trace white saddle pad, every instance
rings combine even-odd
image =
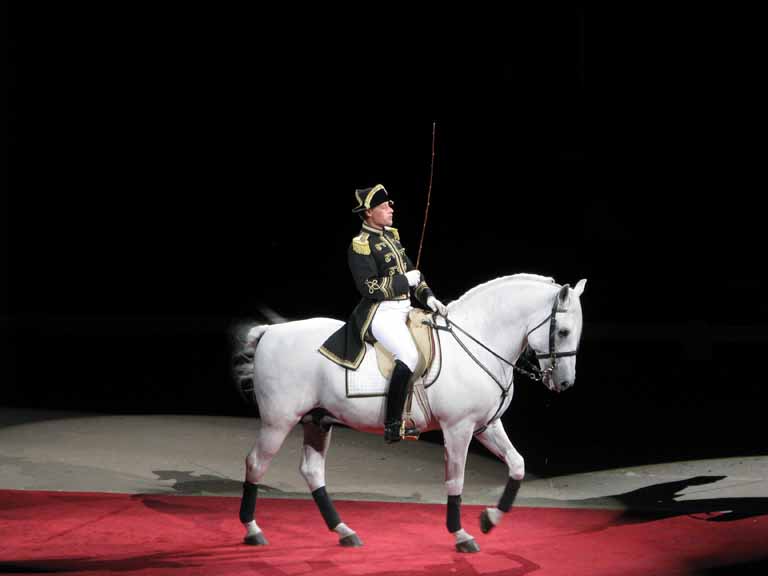
[[[350,398],[356,397],[385,396],[388,390],[389,381],[382,376],[377,364],[376,352],[372,345],[366,342],[366,355],[358,370],[346,370],[346,395]],[[424,387],[428,387],[433,383],[440,373],[442,360],[440,347],[437,341],[435,357],[429,371],[424,377]]]
[[[347,370],[347,397],[356,397],[379,396],[386,395],[389,382],[381,374],[377,365],[376,352],[371,344],[366,342],[366,353],[363,361],[357,370]]]

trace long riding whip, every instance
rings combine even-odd
[[[430,204],[433,175],[435,152],[435,144],[436,122],[433,122],[432,137],[431,159],[430,166],[430,173],[428,185],[427,203],[426,205],[423,226],[418,251],[416,265],[416,269],[419,269],[426,227],[427,223]]]
[[[416,262],[416,269],[419,269],[420,261],[425,233],[428,217],[431,196],[435,151],[435,142],[436,122],[433,122],[432,137],[432,147],[428,188],[427,201],[423,225]],[[411,429],[416,429],[415,422],[412,415],[412,402],[414,394],[414,382],[410,382],[407,389],[405,409],[405,413],[401,423],[400,436],[406,439],[413,440],[418,440],[418,432],[414,435],[406,435],[406,428]],[[427,414],[425,410],[425,419]]]

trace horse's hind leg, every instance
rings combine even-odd
[[[313,497],[329,530],[336,532],[339,536],[339,541],[342,546],[362,546],[362,542],[354,531],[342,522],[325,487],[325,463],[331,436],[331,428],[323,426],[313,421],[303,422],[304,430],[304,436],[303,455],[300,467],[301,473],[306,480]]]
[[[478,440],[508,465],[509,477],[504,491],[497,506],[493,508],[487,508],[481,514],[481,529],[483,533],[488,533],[494,527],[499,524],[504,514],[509,511],[516,497],[525,473],[524,459],[514,447],[508,437],[500,420],[496,420],[484,431],[477,435]]]
[[[286,437],[296,422],[266,423],[263,419],[259,421],[258,437],[246,460],[246,470],[240,512],[240,519],[246,529],[245,543],[252,545],[264,545],[268,543],[261,530],[255,521],[255,510],[257,497],[258,485],[265,474],[273,458],[280,448]]]

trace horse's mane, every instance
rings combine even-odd
[[[519,273],[517,274],[499,277],[478,285],[472,288],[466,292],[456,300],[451,302],[452,305],[468,299],[489,288],[508,281],[530,281],[537,282],[559,286],[555,282],[554,278],[535,274],[525,273]]]

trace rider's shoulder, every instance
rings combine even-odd
[[[365,255],[370,255],[371,251],[369,241],[369,233],[365,232],[361,232],[360,234],[352,239],[352,248],[355,253]]]
[[[398,241],[400,241],[400,238],[399,233],[397,228],[391,227],[385,227],[385,231],[389,233],[392,236]]]

